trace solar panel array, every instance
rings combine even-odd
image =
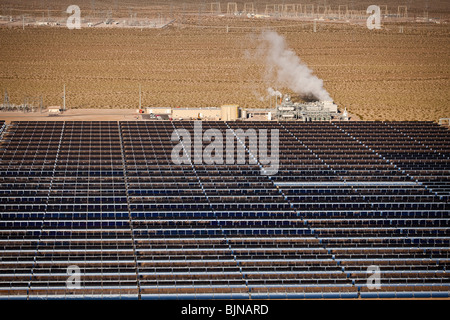
[[[190,121],[84,122],[13,122],[3,134],[0,144],[0,298],[105,298],[140,299],[189,298],[338,298],[401,297],[449,297],[450,281],[447,271],[449,264],[450,131],[431,122],[202,122],[202,133],[211,128],[225,136],[230,133],[235,144],[231,151],[223,144],[223,156],[245,157],[245,164],[198,162],[199,150],[191,149],[179,133],[186,129],[194,142],[197,123]],[[277,175],[260,174],[265,165],[253,150],[252,137],[261,133],[260,129],[279,129],[279,169]],[[378,289],[368,286],[372,266],[379,268],[381,278]],[[172,152],[177,144],[186,159],[181,165],[173,163]],[[80,284],[75,287],[68,281],[74,266],[80,273]],[[250,134],[248,140],[241,139],[240,128]],[[207,148],[210,142],[203,140],[202,145]]]

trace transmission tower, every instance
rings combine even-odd
[[[227,5],[227,15],[233,15],[237,13],[238,11],[237,7],[237,3],[235,2],[228,2]]]
[[[214,3],[210,3],[211,10],[210,8],[210,10],[211,14],[221,14],[221,6],[220,2],[212,2]]]

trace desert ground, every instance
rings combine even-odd
[[[77,109],[136,109],[139,102],[139,84],[142,88],[142,106],[207,107],[233,103],[247,108],[268,106],[267,87],[275,87],[280,91],[294,94],[286,88],[277,87],[276,81],[267,77],[267,66],[258,53],[260,33],[264,30],[274,30],[286,37],[288,45],[315,74],[324,81],[324,87],[339,106],[363,120],[433,120],[450,116],[450,26],[446,23],[418,23],[414,22],[384,23],[381,30],[368,30],[364,23],[317,21],[317,32],[313,32],[313,22],[288,19],[255,19],[243,17],[186,14],[180,18],[172,9],[177,21],[163,29],[83,28],[77,31],[65,28],[0,26],[0,89],[2,93],[7,89],[11,102],[19,104],[27,97],[42,97],[46,106],[62,105],[63,86],[66,85],[66,103],[68,108]],[[436,0],[428,11],[443,15],[448,14],[448,4]],[[84,1],[89,9],[108,7],[107,1],[94,1],[97,7],[92,6],[92,2]],[[418,2],[412,1],[410,12],[422,12]],[[34,1],[35,9],[48,5],[49,1]],[[18,1],[13,13],[33,7],[20,6]],[[119,1],[118,7],[125,16],[126,6]],[[3,12],[8,11],[8,1],[3,1]],[[160,2],[154,1],[154,7],[163,10]],[[187,8],[193,8],[193,1],[185,1]],[[226,1],[222,6],[222,11],[226,10]],[[145,12],[133,7],[141,15]],[[261,1],[258,8],[265,9]],[[361,6],[366,3],[355,1]],[[181,5],[174,1],[174,7]]]
[[[32,14],[57,16],[64,12],[69,5],[78,5],[84,11],[91,16],[95,15],[100,16],[110,9],[116,17],[129,17],[131,13],[136,13],[139,15],[158,15],[158,13],[170,13],[174,14],[189,13],[198,14],[199,12],[204,13],[212,11],[217,11],[218,7],[216,4],[220,2],[220,9],[223,13],[227,12],[229,2],[230,4],[230,9],[235,2],[238,10],[242,12],[245,4],[253,4],[254,10],[260,13],[264,13],[265,9],[274,5],[295,4],[322,6],[329,6],[333,9],[337,9],[340,4],[342,6],[347,5],[349,10],[362,10],[373,4],[382,5],[387,5],[389,13],[396,13],[399,6],[407,6],[410,15],[415,15],[420,14],[426,11],[433,15],[448,15],[450,12],[450,8],[447,0],[392,0],[388,1],[358,0],[310,0],[306,1],[300,0],[234,0],[232,1],[214,0],[105,0],[2,0],[0,4],[0,11],[2,15],[27,14]]]

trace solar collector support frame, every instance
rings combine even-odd
[[[124,275],[119,281],[102,279],[90,271],[84,297],[100,297],[99,292],[111,297],[137,298],[134,274],[138,272],[142,298],[286,297],[308,298],[369,296],[376,293],[364,291],[362,275],[364,270],[356,270],[351,263],[367,264],[375,262],[381,265],[386,282],[377,296],[392,296],[445,295],[449,278],[439,272],[448,265],[448,202],[427,188],[432,182],[412,180],[396,158],[401,152],[383,155],[354,134],[330,124],[299,124],[266,122],[245,124],[204,122],[204,128],[264,127],[280,129],[280,174],[270,179],[259,176],[258,165],[253,169],[201,165],[179,167],[171,165],[170,152],[174,144],[169,141],[174,125],[192,129],[193,122],[120,123],[120,148],[114,148],[110,128],[118,124],[76,123],[70,135],[74,148],[67,149],[77,159],[58,157],[55,174],[30,178],[25,174],[55,155],[47,152],[47,158],[36,157],[36,151],[50,147],[40,142],[35,149],[27,141],[29,134],[39,136],[38,141],[45,142],[51,135],[43,123],[23,123],[11,147],[19,140],[18,148],[29,153],[15,151],[7,160],[21,160],[21,166],[5,166],[2,158],[2,180],[6,179],[10,190],[44,181],[43,190],[48,190],[51,181],[50,210],[38,206],[29,208],[40,212],[25,212],[19,213],[14,232],[0,228],[0,235],[31,233],[43,237],[39,254],[53,254],[51,260],[38,258],[33,287],[38,295],[28,297],[64,297],[63,284],[49,279],[48,266],[70,260],[63,253],[69,243],[73,246],[71,262],[81,263],[83,257],[88,258],[84,268],[100,264],[109,276]],[[413,159],[417,165],[429,161],[445,175],[445,171],[435,163],[445,146],[429,142],[423,146],[413,145],[422,155]],[[355,127],[380,132],[391,141],[406,141],[394,124],[385,124],[392,132],[386,133],[373,123],[359,124]],[[408,129],[415,124],[403,123],[402,130],[413,131],[415,142],[429,128],[445,140],[445,133],[435,129],[434,124],[420,123],[420,130]],[[27,236],[24,241],[11,242],[6,249],[13,258],[18,251],[13,249],[16,245],[35,246],[34,238]],[[127,180],[129,211],[124,209],[122,195],[116,196],[116,191],[123,193],[124,182],[111,185],[111,181],[124,181],[126,176]],[[22,250],[23,258],[21,273],[25,275],[35,251]],[[79,185],[74,204],[56,204],[62,200],[69,202],[66,190]],[[89,143],[90,158],[80,158],[79,139]],[[317,281],[315,285],[303,284],[298,268]],[[2,212],[2,220],[10,228],[9,218],[15,212]],[[22,199],[33,199],[33,189],[27,188]],[[213,255],[206,245],[210,245],[226,255]],[[164,259],[164,249],[181,259]],[[335,155],[340,149],[354,151],[339,158]],[[288,281],[282,277],[273,278],[276,272],[294,277]],[[318,185],[308,185],[308,179],[319,177]],[[12,207],[16,208],[19,197],[11,196]],[[260,203],[249,201],[243,196],[258,197]],[[83,297],[79,292],[71,292],[66,297]],[[123,150],[123,157],[115,163],[118,150]],[[391,178],[401,179],[392,184],[383,182]],[[107,179],[108,189],[104,189],[100,179]],[[237,276],[233,283],[226,279],[226,275]],[[87,200],[87,205],[76,204],[81,198]],[[108,137],[106,145],[99,141],[99,137]],[[192,277],[186,277],[186,270],[193,270]],[[10,288],[18,288],[21,283],[16,281]],[[402,152],[410,149],[397,144]],[[116,166],[123,164],[122,175]],[[222,178],[215,177],[222,172],[227,174]],[[403,278],[394,270],[403,270]],[[43,232],[35,230],[33,226],[40,226]],[[161,189],[168,182],[171,188]],[[3,261],[1,266],[14,265]],[[32,154],[34,161],[25,160]],[[420,278],[413,278],[415,270]],[[373,166],[366,171],[363,166]],[[352,172],[350,181],[347,171]]]

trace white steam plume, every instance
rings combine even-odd
[[[312,74],[312,70],[308,68],[292,50],[288,48],[284,37],[273,31],[266,31],[261,34],[261,38],[264,42],[263,49],[265,51],[268,73],[276,72],[276,77],[277,85],[286,86],[300,96],[307,98],[311,98],[319,100],[327,100],[332,101],[332,99],[327,91],[323,88],[323,81],[316,76]]]
[[[278,91],[276,91],[272,88],[270,86],[267,90],[269,95],[272,96],[282,97],[282,93]]]

